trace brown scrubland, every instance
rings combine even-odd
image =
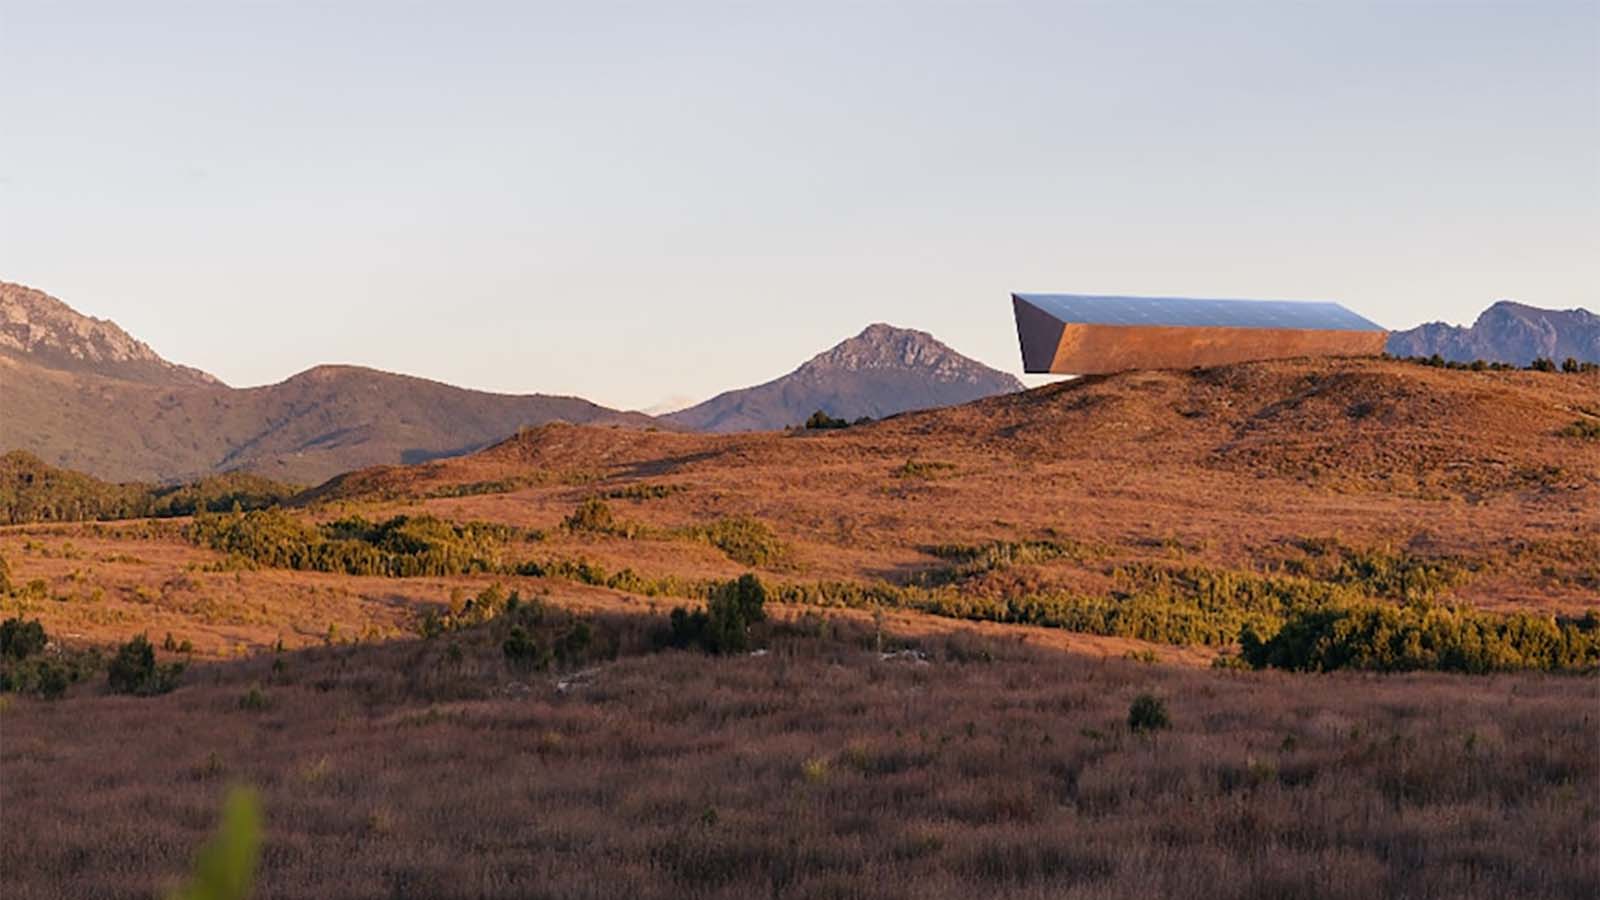
[[[70,659],[80,677],[48,700],[35,690],[0,697],[0,855],[9,897],[150,896],[182,874],[231,783],[257,786],[268,817],[258,896],[466,897],[1588,897],[1600,892],[1600,627],[1600,444],[1574,423],[1600,421],[1600,374],[1439,370],[1395,361],[1325,359],[1107,376],[846,428],[728,436],[545,425],[469,457],[349,473],[274,509],[116,522],[39,522],[0,529],[8,585],[1,617],[40,622],[52,642],[29,666]],[[748,572],[764,587],[767,619],[748,631],[756,650],[711,655],[670,645],[668,611],[699,609]],[[104,671],[118,646],[145,633],[160,664],[188,667],[154,696],[111,695]],[[1129,712],[1155,704],[1168,727]]]

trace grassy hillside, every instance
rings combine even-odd
[[[184,480],[239,468],[277,480],[311,484],[351,469],[384,463],[413,462],[475,450],[515,432],[517,428],[556,420],[644,427],[653,421],[641,414],[622,413],[573,397],[499,395],[462,389],[426,380],[354,367],[318,367],[275,385],[245,389],[216,386],[169,387],[54,370],[0,356],[0,378],[5,384],[5,416],[0,421],[0,447],[26,450],[55,465],[91,473],[109,480]]]

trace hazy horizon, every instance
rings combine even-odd
[[[1600,8],[1593,3],[856,5],[771,10],[744,5],[420,8],[377,4],[328,9],[183,5],[32,7],[0,1],[0,115],[22,126],[0,148],[0,274],[118,324],[168,358],[242,386],[271,383],[320,363],[358,364],[501,393],[575,394],[613,407],[662,410],[777,377],[874,321],[918,329],[999,370],[1020,373],[1010,291],[1334,300],[1394,330],[1437,319],[1463,325],[1499,298],[1550,308],[1594,307],[1600,264]]]

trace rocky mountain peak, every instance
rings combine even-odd
[[[1559,362],[1569,357],[1584,361],[1600,361],[1600,316],[1581,308],[1562,310],[1544,309],[1509,300],[1500,300],[1484,310],[1470,327],[1453,326],[1442,322],[1428,323],[1409,330],[1392,333],[1387,351],[1396,356],[1428,356],[1436,354],[1453,361],[1468,362],[1478,359],[1524,365],[1541,356]]]
[[[818,375],[834,372],[860,372],[874,370],[913,370],[932,380],[947,383],[980,383],[1003,382],[1012,390],[1021,390],[1023,385],[1013,377],[988,368],[960,354],[927,332],[896,327],[883,323],[874,323],[858,334],[813,357],[795,374]]]
[[[61,301],[41,291],[18,284],[0,281],[0,350],[52,368],[106,375],[144,382],[170,382],[187,385],[222,383],[213,376],[195,369],[170,363],[111,321],[83,315]]]

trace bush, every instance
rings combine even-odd
[[[1553,360],[1542,357],[1534,359],[1527,368],[1530,370],[1544,372],[1554,372],[1558,370]]]
[[[566,529],[574,532],[611,533],[616,527],[616,521],[613,513],[608,504],[595,496],[585,499],[562,523]]]
[[[1560,430],[1559,435],[1565,437],[1571,437],[1590,440],[1600,440],[1600,419],[1585,418],[1577,420]]]
[[[1145,693],[1137,696],[1130,706],[1128,717],[1128,726],[1134,733],[1142,733],[1170,728],[1170,720],[1166,706],[1161,699],[1151,694]]]
[[[849,427],[851,423],[844,419],[832,417],[824,411],[819,409],[812,414],[804,423],[804,428],[810,430],[824,430],[841,429]]]
[[[720,519],[708,526],[699,526],[689,530],[691,536],[705,541],[716,547],[734,561],[747,566],[766,566],[779,561],[787,554],[788,548],[766,524],[753,518],[736,517]]]
[[[4,556],[0,554],[0,596],[11,594],[12,588],[9,566]]]
[[[161,666],[157,664],[153,647],[142,633],[120,647],[108,667],[108,684],[113,692],[145,696],[167,693],[174,689],[184,668],[182,662]]]
[[[549,653],[520,625],[513,625],[502,645],[502,652],[509,664],[520,670],[541,670],[547,667],[549,662]]]
[[[747,573],[738,579],[726,583],[714,591],[704,611],[691,612],[682,607],[674,608],[669,617],[668,644],[680,648],[698,647],[710,654],[724,654],[744,652],[750,647],[749,630],[751,625],[765,620],[764,605],[767,596],[765,587],[755,575]]]
[[[48,643],[48,637],[41,623],[37,620],[24,621],[19,617],[11,617],[0,623],[0,654],[18,661],[43,651]]]
[[[239,708],[246,711],[258,712],[267,710],[271,705],[270,700],[260,685],[256,684],[251,687],[248,692],[241,697],[239,703]]]

